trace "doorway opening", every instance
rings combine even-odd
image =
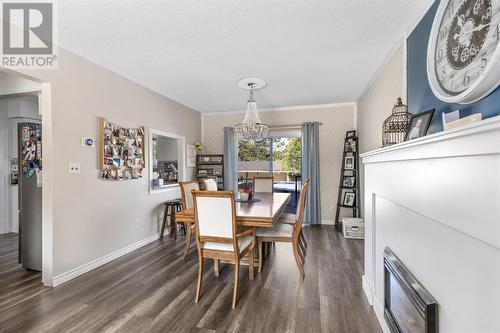
[[[0,312],[46,290],[42,283],[42,156],[42,119],[39,109],[39,96],[41,88],[41,84],[9,72],[0,71],[0,279],[2,283],[0,290]]]
[[[286,213],[295,214],[302,184],[301,173],[301,146],[302,142],[300,130],[295,131],[273,131],[267,139],[259,142],[249,142],[241,140],[238,141],[238,159],[237,163],[238,177],[238,189],[242,189],[246,185],[251,185],[253,178],[260,175],[273,175],[274,179],[274,192],[291,193],[292,197],[286,209]]]

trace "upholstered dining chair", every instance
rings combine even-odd
[[[185,210],[193,207],[193,199],[191,191],[194,190],[199,190],[199,183],[195,180],[193,181],[179,182],[181,191],[182,205],[182,209]],[[189,251],[191,244],[192,235],[194,232],[194,225],[192,223],[190,232],[188,233],[188,237],[186,237],[184,250],[183,254],[185,259]],[[176,226],[175,221],[174,226],[175,228]],[[186,229],[190,226],[186,226]]]
[[[305,264],[306,248],[301,241],[301,236],[303,239],[302,230],[302,225],[304,214],[306,198],[310,181],[308,178],[304,184],[300,195],[299,204],[295,222],[287,222],[277,223],[271,228],[258,228],[256,232],[259,255],[258,273],[260,273],[262,269],[262,249],[263,243],[272,242],[288,242],[292,244],[294,258],[302,278],[306,277],[303,266]]]
[[[234,195],[232,191],[200,191],[192,190],[193,195],[195,218],[195,234],[199,261],[198,276],[198,280],[195,299],[195,304],[199,301],[202,284],[203,270],[203,263],[204,259],[214,259],[214,273],[218,277],[218,260],[224,260],[234,262],[235,267],[234,278],[234,284],[232,304],[232,309],[236,307],[238,291],[238,283],[241,258],[247,253],[249,254],[249,275],[249,279],[253,280],[254,270],[253,266],[254,250],[256,244],[255,231],[255,227],[237,234],[236,217],[236,208]]]
[[[257,193],[261,192],[262,193],[273,193],[274,189],[273,190],[274,181],[274,177],[272,176],[256,176],[254,177],[253,186],[253,191]]]
[[[205,190],[212,191],[217,191],[218,189],[216,181],[212,178],[206,178],[208,179],[203,179],[204,184],[205,188]]]

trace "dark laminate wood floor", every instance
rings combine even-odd
[[[26,271],[18,262],[18,234],[12,233],[0,234],[0,312],[31,297],[38,295],[51,288],[43,287],[41,280],[41,272],[36,272]]]
[[[192,250],[185,262],[182,256],[183,236],[174,241],[165,236],[164,241],[157,241],[67,283],[0,312],[0,331],[5,332],[348,332],[382,332],[377,321],[362,292],[361,284],[363,241],[345,240],[330,226],[304,228],[309,245],[305,268],[307,277],[302,282],[293,259],[290,244],[277,244],[272,250],[262,273],[257,275],[254,281],[248,282],[248,269],[244,267],[241,275],[239,301],[236,310],[230,310],[233,282],[233,265],[222,265],[219,279],[214,277],[211,263],[207,262],[201,298],[199,304],[193,304],[197,270],[197,255]]]

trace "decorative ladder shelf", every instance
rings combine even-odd
[[[340,177],[337,204],[335,218],[335,224],[338,231],[342,232],[342,209],[352,209],[352,217],[359,217],[360,214],[359,209],[359,145],[358,138],[355,130],[346,132],[346,137],[344,143],[344,147],[342,161],[342,167]]]

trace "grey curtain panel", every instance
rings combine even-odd
[[[310,224],[321,224],[321,207],[320,184],[320,168],[319,145],[319,132],[320,122],[309,122],[302,125],[302,180],[304,181],[308,178],[310,178],[310,183],[309,192],[306,201],[306,205],[304,218],[304,222]]]
[[[224,130],[224,186],[226,190],[238,191],[237,190],[236,165],[237,157],[237,149],[235,137],[233,128],[229,127],[225,127]]]

